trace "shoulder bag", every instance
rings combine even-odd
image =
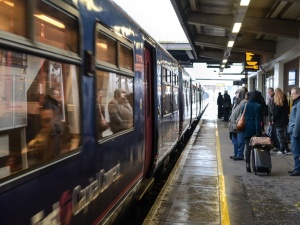
[[[245,104],[244,110],[237,123],[236,128],[238,131],[243,131],[245,127],[246,123],[245,118],[245,113],[247,104]]]

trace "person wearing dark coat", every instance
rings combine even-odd
[[[61,135],[63,131],[62,119],[62,115],[58,100],[60,95],[58,90],[55,88],[50,88],[48,91],[43,104],[43,110],[52,110],[53,114],[53,129],[52,133],[54,140],[55,143],[54,148],[54,154],[55,156],[59,155],[59,153],[61,149]]]
[[[273,119],[272,124],[273,122],[273,129],[275,129],[275,131],[279,145],[279,147],[278,151],[275,155],[280,155],[287,154],[290,152],[288,148],[287,133],[288,132],[286,132],[289,119],[288,116],[289,112],[289,108],[287,98],[280,88],[276,88],[275,91],[274,99],[273,114]]]
[[[229,95],[227,90],[224,91],[223,102],[223,109],[224,117],[224,121],[228,122],[229,118],[230,111],[231,107],[231,99]]]
[[[251,172],[250,163],[250,152],[251,154],[250,141],[251,137],[256,136],[261,136],[262,134],[261,122],[262,114],[262,109],[261,105],[257,102],[258,98],[258,94],[257,91],[252,91],[248,93],[248,101],[246,105],[244,106],[246,107],[245,114],[245,121],[246,123],[245,128],[243,132],[243,135],[245,139],[245,146],[246,146],[245,150],[246,162],[246,166],[247,172]]]
[[[223,111],[222,107],[223,103],[223,97],[220,91],[218,94],[217,102],[218,108],[218,117],[220,120],[223,116]]]
[[[293,102],[289,120],[288,129],[288,133],[290,134],[291,140],[291,150],[293,155],[294,163],[294,168],[293,170],[288,172],[291,176],[300,176],[300,88],[298,87],[294,87],[291,91],[291,95]]]

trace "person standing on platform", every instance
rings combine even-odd
[[[218,108],[218,119],[221,119],[223,116],[223,111],[222,107],[223,103],[223,97],[220,91],[218,94],[217,102]]]
[[[293,101],[292,108],[290,113],[290,117],[288,125],[288,133],[290,134],[291,140],[291,150],[293,155],[294,163],[294,169],[291,171],[289,171],[290,176],[300,176],[300,88],[298,87],[294,87],[291,91],[291,96]]]
[[[247,172],[251,172],[250,163],[250,152],[251,154],[250,141],[251,137],[256,136],[261,136],[262,134],[261,123],[262,113],[262,109],[261,105],[257,102],[258,100],[258,92],[256,91],[252,91],[248,93],[248,100],[247,105],[245,105],[246,108],[245,113],[245,120],[246,124],[245,128],[243,132],[243,135],[245,139],[245,146],[246,146],[245,150],[246,162],[246,166]],[[244,110],[244,107],[242,107],[241,110]]]
[[[275,129],[275,131],[279,146],[278,153],[277,151],[276,155],[280,155],[287,154],[290,152],[288,148],[287,135],[286,131],[289,119],[288,117],[289,109],[287,98],[280,88],[276,88],[275,91],[274,99],[273,114],[273,129]]]
[[[245,140],[242,131],[239,131],[235,130],[235,125],[239,117],[243,112],[241,109],[245,107],[247,101],[245,98],[246,93],[244,89],[242,88],[241,88],[236,91],[236,94],[235,103],[232,110],[232,113],[229,119],[229,129],[231,133],[231,139],[233,144],[234,150],[234,155],[229,157],[232,159],[235,160],[244,160],[244,156]]]
[[[275,91],[274,93],[274,88],[270,87],[269,87],[267,91],[268,95],[268,112],[269,122],[269,126],[274,126],[273,125],[273,115],[274,101]],[[279,147],[278,146],[278,143],[275,130],[273,127],[272,128],[271,136],[270,137],[273,143],[275,148]],[[277,152],[277,149],[276,150]]]
[[[231,99],[229,95],[227,90],[224,91],[223,104],[224,120],[224,121],[228,122],[229,118],[229,115],[231,107]]]

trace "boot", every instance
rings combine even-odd
[[[248,162],[246,162],[246,168],[247,172],[251,173],[250,163]]]

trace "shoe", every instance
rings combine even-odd
[[[288,171],[288,174],[292,174],[294,171],[293,169],[292,171]]]
[[[247,172],[251,173],[250,163],[246,163],[246,168]]]
[[[300,172],[296,171],[294,171],[294,172],[289,175],[291,176],[300,176]]]
[[[244,160],[244,158],[242,157],[235,157],[232,159],[236,161],[239,160]]]
[[[280,151],[279,151],[273,155],[279,156],[280,155],[284,155],[284,153]]]
[[[229,156],[230,159],[233,159],[237,156]]]
[[[286,151],[284,152],[286,155],[290,155],[291,153],[291,151]]]

